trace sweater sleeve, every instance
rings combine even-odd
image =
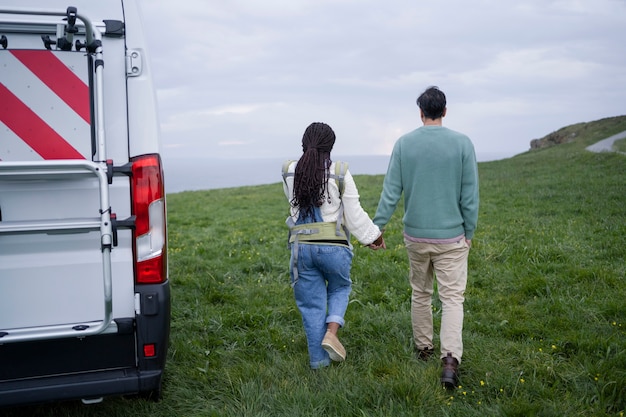
[[[462,183],[460,201],[460,207],[464,222],[465,238],[472,240],[477,225],[479,206],[479,182],[477,164],[473,145],[470,149],[465,151],[463,162],[462,176]]]
[[[345,187],[342,199],[344,208],[344,217],[345,225],[353,236],[362,244],[367,245],[372,243],[380,236],[381,232],[379,228],[375,225],[361,205],[358,190],[355,182],[348,169],[344,178]]]
[[[291,174],[283,178],[283,190],[287,200],[290,204],[289,205],[289,214],[292,218],[293,222],[296,222],[298,218],[299,212],[297,208],[292,206],[291,203],[294,195],[293,191],[294,183],[294,176],[296,161],[287,161],[288,164],[286,173]]]
[[[400,145],[398,141],[394,147],[390,160],[387,172],[384,178],[383,187],[377,209],[373,221],[380,229],[384,228],[393,214],[402,195],[403,189],[399,148]]]

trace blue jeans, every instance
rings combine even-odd
[[[329,366],[331,362],[327,352],[321,346],[327,327],[327,323],[334,322],[344,326],[344,316],[347,309],[351,287],[350,272],[353,253],[347,246],[331,245],[305,244],[300,243],[298,247],[299,252],[297,259],[298,279],[293,287],[296,304],[301,313],[308,346],[310,365],[313,369]],[[294,258],[293,253],[294,245],[291,245],[292,249],[290,264],[290,272],[292,284],[294,280],[293,267]]]

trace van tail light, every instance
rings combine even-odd
[[[133,213],[135,217],[135,225],[134,248],[136,284],[144,284],[163,283],[167,278],[167,246],[165,194],[162,165],[159,154],[152,154],[132,158],[132,184],[131,189]]]
[[[143,349],[144,357],[148,358],[155,357],[156,355],[156,347],[154,343],[150,343],[152,344],[144,344]]]

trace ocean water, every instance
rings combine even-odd
[[[226,188],[270,184],[282,182],[282,165],[286,158],[235,159],[203,158],[198,157],[182,158],[169,158],[163,157],[166,193],[175,193],[184,191]],[[360,155],[356,156],[333,156],[334,161],[348,161],[350,172],[354,175],[374,175],[385,174],[389,160],[389,155]],[[493,154],[476,155],[479,162],[500,159],[513,155]]]

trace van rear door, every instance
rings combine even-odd
[[[158,136],[144,137],[135,132],[156,132],[158,127],[145,125],[147,120],[157,121],[147,110],[137,110],[137,103],[154,104],[148,64],[142,65],[143,44],[127,45],[129,39],[141,40],[139,24],[131,22],[140,15],[135,1],[74,1],[79,7],[68,7],[56,0],[45,2],[46,8],[36,8],[42,1],[24,2],[25,9],[0,8],[0,406],[5,405],[130,393],[160,393],[169,329],[169,287],[166,261],[165,200]]]

